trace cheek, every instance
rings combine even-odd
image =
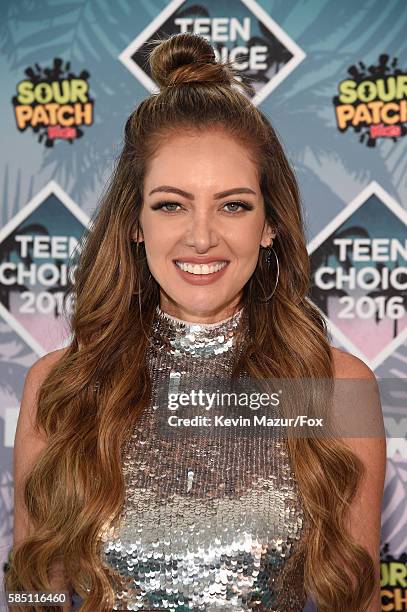
[[[168,231],[168,225],[159,216],[155,217],[146,216],[143,226],[143,229],[147,256],[152,262],[156,260],[162,260],[172,247],[174,240],[173,234]]]
[[[257,260],[260,241],[260,237],[256,227],[254,228],[249,225],[245,228],[239,228],[240,231],[230,235],[229,246],[237,258],[243,261],[245,260],[249,266],[254,260]]]
[[[174,241],[166,234],[158,232],[156,227],[152,235],[145,238],[147,247],[146,248],[146,256],[148,266],[152,274],[160,284],[164,282],[173,267],[172,256],[174,253]]]
[[[248,253],[253,252],[260,243],[262,234],[262,230],[264,223],[263,219],[259,214],[251,212],[245,216],[231,221],[225,229],[224,236],[228,243],[234,245],[237,249]]]
[[[249,228],[240,238],[240,240],[236,241],[234,248],[234,252],[237,262],[237,267],[236,271],[239,276],[244,276],[246,280],[254,273],[258,261],[261,237],[259,235],[256,227],[255,229]]]

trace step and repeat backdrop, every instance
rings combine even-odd
[[[68,280],[67,262],[89,221],[121,145],[124,122],[131,110],[148,94],[157,90],[146,61],[149,41],[181,32],[197,32],[212,42],[219,59],[230,59],[252,82],[251,100],[267,114],[281,137],[301,186],[312,271],[311,298],[326,316],[334,344],[358,356],[374,370],[377,377],[393,381],[383,401],[386,428],[388,459],[382,514],[382,610],[407,611],[407,397],[405,381],[407,377],[407,3],[402,0],[308,0],[175,0],[169,3],[162,0],[4,0],[0,25],[1,114],[0,215],[0,566],[2,574],[11,547],[13,523],[13,442],[26,370],[41,356],[68,343],[69,339],[61,307]],[[310,601],[305,610],[314,610]]]

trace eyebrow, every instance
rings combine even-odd
[[[166,185],[165,185],[154,188],[149,194],[150,195],[156,192],[174,193],[178,195],[182,196],[191,200],[195,199],[194,195],[178,188]],[[245,193],[257,195],[255,191],[250,188],[246,187],[237,187],[231,189],[214,194],[214,199],[220,199],[227,196],[236,194],[241,193]]]

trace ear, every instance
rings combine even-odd
[[[261,242],[261,246],[266,247],[267,247],[271,246],[276,235],[276,231],[266,220],[263,230]]]

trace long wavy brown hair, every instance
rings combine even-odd
[[[147,267],[145,245],[131,239],[139,228],[144,176],[149,161],[165,138],[184,130],[222,129],[243,144],[257,165],[267,220],[277,231],[274,247],[280,264],[279,282],[270,302],[260,300],[273,291],[276,275],[275,261],[269,266],[263,259],[264,249],[260,249],[258,266],[242,291],[251,330],[249,346],[236,365],[234,376],[243,368],[255,379],[332,379],[335,372],[324,318],[308,299],[310,271],[299,192],[296,180],[271,123],[243,92],[251,89],[227,62],[217,63],[212,46],[203,38],[190,34],[179,34],[157,43],[149,56],[152,76],[162,89],[141,102],[126,121],[123,148],[108,186],[84,238],[72,288],[74,306],[71,318],[72,342],[45,378],[38,395],[37,426],[47,434],[49,443],[25,482],[24,499],[35,531],[14,550],[5,585],[7,590],[50,590],[48,571],[52,562],[62,558],[70,586],[85,599],[80,610],[87,612],[112,609],[114,593],[111,581],[117,579],[100,559],[100,534],[119,517],[124,501],[121,450],[150,399],[151,385],[145,359],[149,329],[161,290]],[[356,612],[368,605],[374,589],[374,564],[368,552],[351,538],[345,527],[350,503],[354,497],[363,471],[363,464],[338,438],[288,438],[290,457],[309,525],[301,548],[305,555],[304,586],[307,594],[313,598],[320,612]],[[324,400],[315,398],[314,411],[324,415]]]

